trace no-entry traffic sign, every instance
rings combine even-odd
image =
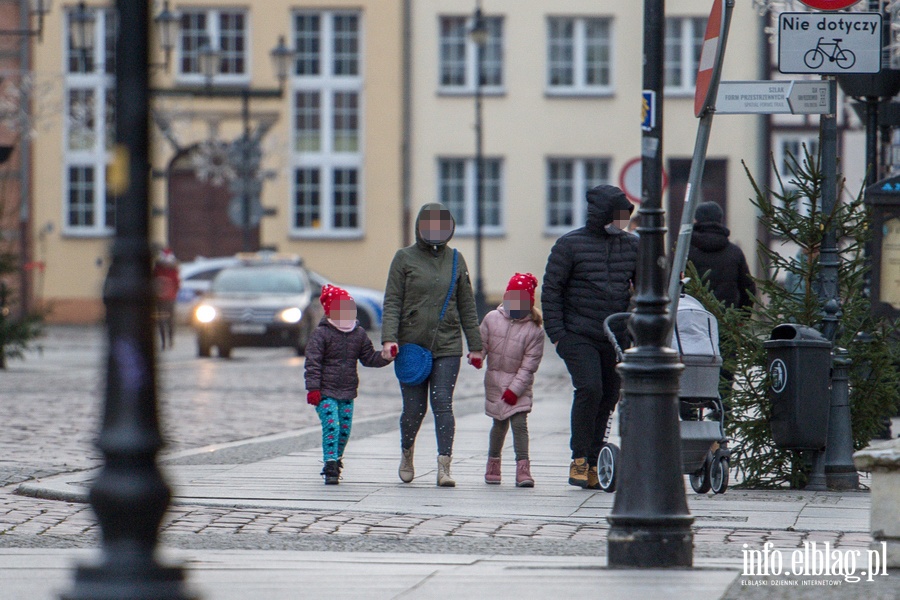
[[[725,21],[723,15],[722,0],[714,0],[710,15],[707,23],[696,80],[695,95],[695,116],[700,117],[711,102],[715,100],[710,91],[716,64],[720,62],[720,53],[725,34]]]
[[[815,9],[831,11],[847,8],[859,2],[859,0],[800,0],[801,3]]]

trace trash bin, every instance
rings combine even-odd
[[[825,448],[830,408],[830,376],[832,344],[816,330],[810,327],[793,324],[781,324],[774,328],[768,341],[763,343],[767,353],[767,371],[770,377],[769,396],[773,404],[770,425],[775,445],[783,449],[806,450],[821,450]]]

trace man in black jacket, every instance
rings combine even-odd
[[[620,379],[615,369],[616,359],[614,347],[606,338],[603,329],[603,320],[611,314],[628,310],[636,273],[638,246],[637,237],[612,226],[613,220],[626,220],[634,208],[620,188],[601,184],[587,192],[588,213],[586,226],[570,232],[559,238],[551,250],[542,285],[542,302],[545,331],[567,365],[575,390],[571,416],[571,440],[572,460],[569,473],[569,484],[584,488],[599,489],[597,464],[609,421],[619,396]]]
[[[749,271],[745,256],[740,248],[729,241],[730,230],[723,225],[724,215],[720,206],[714,202],[703,202],[697,207],[688,258],[695,266],[700,275],[708,278],[713,295],[727,305],[742,308],[751,304],[756,288]]]

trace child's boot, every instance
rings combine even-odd
[[[501,459],[498,457],[488,457],[488,459],[484,479],[486,484],[501,484]]]
[[[411,482],[414,478],[414,466],[413,462],[414,446],[412,446],[408,449],[401,449],[401,460],[398,472],[399,478],[405,483]]]
[[[324,476],[325,484],[328,485],[335,485],[339,484],[340,474],[337,461],[326,461],[321,474]]]
[[[517,460],[516,479],[516,487],[534,487],[534,481],[530,472],[530,461],[527,459]]]
[[[439,455],[437,459],[438,466],[437,473],[437,485],[441,487],[455,487],[456,483],[452,478],[450,472],[451,456]]]

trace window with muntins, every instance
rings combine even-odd
[[[665,89],[667,93],[690,95],[694,94],[696,82],[696,76],[703,44],[707,19],[703,17],[671,17],[666,19],[665,50]]]
[[[115,94],[113,77],[117,20],[115,11],[107,9],[94,9],[95,25],[92,49],[86,52],[73,48],[72,39],[67,39],[64,61],[65,70],[64,85],[65,108],[64,112],[64,158],[63,173],[65,196],[63,203],[64,232],[68,235],[103,236],[110,235],[115,228],[116,208],[115,198],[109,196],[106,189],[105,172],[114,140]],[[69,10],[67,19],[72,18]]]
[[[681,95],[694,95],[694,89],[697,84],[697,68],[700,64],[700,54],[703,50],[703,37],[706,32],[706,17],[668,17],[666,21],[666,42],[665,77],[666,93]]]
[[[290,83],[293,102],[293,140],[291,158],[294,173],[292,187],[291,235],[297,237],[359,237],[363,234],[362,143],[363,87],[361,55],[362,22],[359,12],[341,11],[298,11],[292,16],[295,47],[299,49]]]
[[[248,36],[248,18],[246,10],[234,9],[212,9],[186,8],[181,10],[181,24],[179,37],[178,80],[186,82],[200,82],[204,80],[200,62],[200,48],[206,44],[218,52],[218,68],[214,83],[243,83],[249,81],[247,49],[249,43]]]
[[[606,158],[548,158],[546,168],[546,215],[545,228],[548,233],[561,233],[584,225],[586,220],[586,192],[597,185],[610,184],[610,173],[611,161]]]
[[[471,17],[461,16],[440,16],[439,21],[439,89],[443,92],[474,93],[478,74],[478,46],[469,38],[473,21]],[[481,62],[481,78],[482,90],[487,93],[497,93],[502,91],[504,82],[503,18],[498,16],[484,17],[487,34],[487,39],[482,51]]]
[[[612,92],[612,21],[608,18],[585,18],[551,17],[548,19],[547,60],[548,69],[547,76],[548,92],[556,94],[603,94]]]
[[[438,171],[438,199],[452,214],[456,223],[455,233],[459,235],[471,235],[475,234],[478,205],[478,191],[475,158],[439,158],[437,167]],[[503,160],[499,158],[484,158],[484,164],[482,198],[482,233],[497,235],[503,233]]]
[[[787,192],[797,191],[799,187],[795,184],[797,177],[795,173],[798,163],[803,169],[808,169],[805,165],[807,152],[813,161],[817,160],[819,149],[819,143],[818,132],[791,132],[789,133],[775,133],[773,143],[773,152],[774,164],[777,169],[777,175],[781,180]],[[804,216],[809,215],[812,207],[811,201],[806,196],[799,196],[797,200],[797,210]],[[780,186],[776,180],[773,184],[774,189],[780,191]],[[820,198],[817,205],[821,206]]]

